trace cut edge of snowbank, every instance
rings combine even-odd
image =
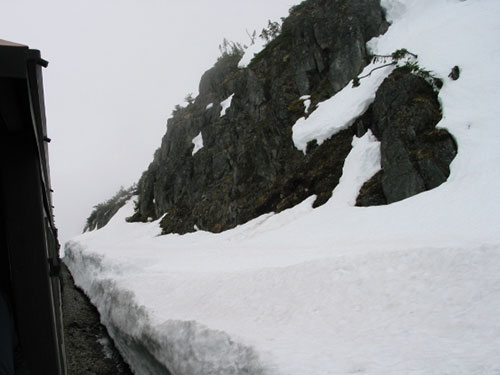
[[[86,252],[82,245],[74,241],[68,241],[66,245],[64,261],[72,273],[76,285],[85,291],[91,301],[98,309],[102,323],[106,326],[117,347],[127,363],[139,374],[163,374],[167,373],[188,375],[205,374],[218,374],[222,375],[243,374],[265,375],[270,373],[257,352],[253,347],[237,340],[224,331],[212,329],[196,321],[168,320],[156,325],[145,307],[137,304],[134,293],[119,287],[112,277],[107,277],[102,264],[104,258],[100,255]]]

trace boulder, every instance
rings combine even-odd
[[[382,84],[377,92],[375,100],[371,107],[369,125],[375,135],[381,142],[381,160],[382,172],[368,181],[362,189],[356,203],[361,206],[396,202],[427,190],[437,187],[445,181],[449,175],[449,165],[455,156],[457,151],[456,143],[449,133],[442,129],[436,129],[436,124],[442,119],[441,110],[436,91],[431,84],[421,77],[412,73],[408,68],[403,67],[395,70]],[[381,199],[381,191],[385,199]]]

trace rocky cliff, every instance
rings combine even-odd
[[[185,233],[199,229],[218,232],[231,228],[267,212],[277,212],[293,206],[313,194],[317,195],[315,207],[327,202],[340,178],[344,161],[350,150],[353,135],[360,135],[370,129],[381,142],[383,170],[366,183],[358,198],[358,205],[386,204],[405,198],[436,186],[445,181],[449,173],[448,166],[456,152],[456,145],[448,132],[434,129],[441,116],[437,94],[430,84],[407,68],[398,68],[379,88],[375,102],[351,127],[338,133],[320,145],[310,144],[306,154],[296,149],[292,140],[292,127],[298,118],[306,115],[302,95],[310,95],[311,112],[319,102],[331,97],[361,72],[371,59],[365,45],[368,40],[385,32],[388,26],[378,0],[307,0],[291,9],[289,17],[284,20],[281,33],[245,68],[238,68],[239,54],[226,54],[202,76],[199,86],[199,95],[186,107],[177,109],[167,123],[167,131],[150,165],[138,183],[138,203],[131,221],[143,221],[160,218],[164,233]],[[204,146],[195,149],[194,139]]]

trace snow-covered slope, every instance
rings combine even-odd
[[[439,126],[448,129],[458,142],[458,154],[452,164],[449,181],[435,189],[390,205],[366,208],[352,206],[361,185],[379,169],[379,144],[369,132],[362,139],[353,138],[353,148],[347,159],[340,184],[327,204],[312,210],[313,197],[280,214],[268,214],[220,235],[199,231],[193,234],[160,236],[158,222],[125,224],[124,218],[132,214],[133,202],[129,202],[105,228],[76,237],[66,245],[66,260],[78,284],[88,293],[127,359],[132,362],[138,374],[159,374],[166,365],[174,375],[203,374],[276,374],[299,375],[352,374],[485,374],[500,375],[500,176],[497,171],[500,164],[500,78],[497,71],[500,60],[500,2],[496,0],[382,0],[393,24],[385,35],[369,43],[377,54],[389,54],[402,47],[419,55],[419,64],[445,80],[439,96],[444,114]],[[459,65],[462,74],[456,82],[447,78],[452,66]],[[315,115],[307,118],[315,132]]]

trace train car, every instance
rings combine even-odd
[[[17,342],[15,349],[16,374],[28,374],[55,375],[66,374],[64,340],[62,319],[59,246],[53,217],[52,194],[48,161],[48,144],[50,140],[47,135],[42,76],[42,70],[48,63],[41,58],[40,52],[27,46],[0,40],[0,164],[0,285],[8,307]]]

